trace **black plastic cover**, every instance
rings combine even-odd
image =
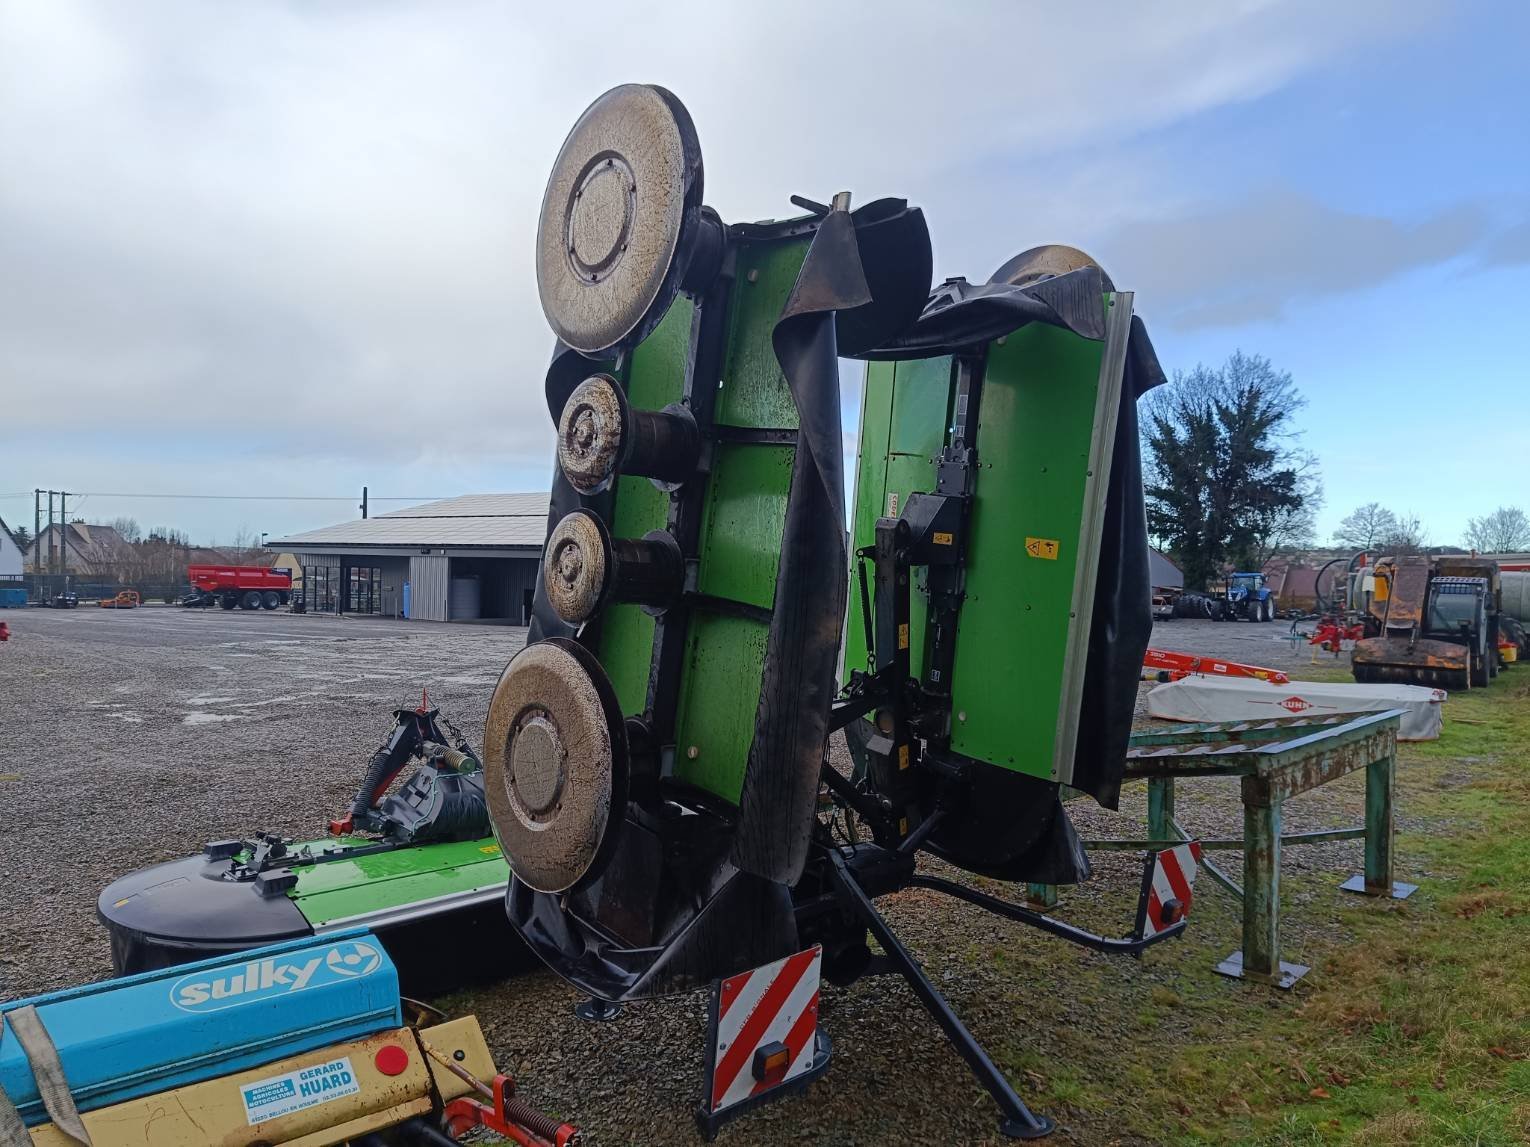
[[[228,871],[228,861],[213,862],[197,856],[150,866],[115,880],[100,894],[96,913],[115,935],[120,932],[141,938],[152,938],[166,945],[201,948],[201,955],[270,943],[310,934],[311,927],[294,902],[285,895],[266,899],[257,894],[253,881],[226,881],[207,874]]]

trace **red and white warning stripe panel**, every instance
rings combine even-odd
[[[706,1093],[708,1110],[714,1114],[786,1083],[808,1071],[814,1065],[822,949],[820,944],[809,949],[720,981],[713,1001],[715,1037]]]
[[[1141,937],[1149,938],[1185,919],[1189,915],[1193,900],[1193,887],[1202,851],[1199,840],[1156,852],[1152,869],[1144,888],[1144,910],[1141,914]]]

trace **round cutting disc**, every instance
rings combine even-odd
[[[544,194],[537,238],[537,273],[541,303],[550,325],[564,343],[587,355],[635,345],[660,321],[678,292],[685,261],[682,250],[694,236],[703,187],[700,145],[688,112],[674,96],[658,86],[633,84],[613,88],[594,102],[575,124],[556,159]]]
[[[598,876],[608,859],[627,805],[628,769],[624,723],[610,682],[594,657],[576,643],[556,637],[527,646],[511,660],[493,693],[485,729],[485,789],[495,834],[514,875],[535,890],[551,893],[563,892]]]
[[[1017,255],[1005,263],[990,276],[989,282],[1022,286],[1048,278],[1059,276],[1086,267],[1100,268],[1107,289],[1114,290],[1110,278],[1088,254],[1074,247],[1058,244],[1050,244],[1032,248]]]
[[[571,485],[582,494],[591,495],[605,490],[615,478],[620,463],[627,418],[627,401],[618,383],[610,375],[596,374],[585,380],[572,392],[563,409],[558,426],[558,459],[561,470]]]
[[[594,513],[581,509],[568,513],[554,528],[544,549],[543,580],[549,601],[560,618],[571,625],[581,624],[597,611],[604,596],[613,568],[612,548],[608,529]]]

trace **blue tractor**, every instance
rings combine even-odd
[[[1267,585],[1263,574],[1255,572],[1235,572],[1228,577],[1224,599],[1224,606],[1221,616],[1224,620],[1242,619],[1251,621],[1270,622],[1274,620],[1276,608],[1274,595]]]

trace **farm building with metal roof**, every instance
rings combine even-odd
[[[266,541],[267,550],[293,553],[302,565],[305,604],[309,610],[441,621],[477,621],[519,625],[528,623],[538,567],[546,534],[549,500],[547,493],[465,495]]]

